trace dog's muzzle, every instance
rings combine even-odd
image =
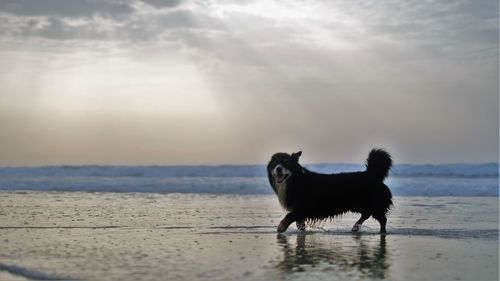
[[[286,169],[281,166],[281,165],[277,165],[279,166],[276,166],[273,172],[273,176],[276,182],[276,183],[280,184],[284,182],[289,178],[290,174],[290,172]]]

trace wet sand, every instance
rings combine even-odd
[[[377,280],[498,280],[498,197],[395,197],[395,207],[389,216],[387,236],[378,234],[378,223],[371,219],[366,222],[360,234],[351,234],[349,230],[357,219],[358,215],[347,215],[299,233],[293,226],[283,235],[276,234],[276,228],[283,214],[274,196],[261,195],[254,196],[177,194],[126,193],[35,192],[0,192],[0,280],[53,279],[118,280]]]

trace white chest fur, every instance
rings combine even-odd
[[[277,185],[277,191],[278,199],[282,207],[286,210],[290,211],[288,207],[286,205],[286,198],[287,188],[287,184],[285,181],[284,183],[278,184]]]

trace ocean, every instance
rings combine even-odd
[[[293,225],[283,234],[276,234],[276,227],[285,214],[267,182],[265,166],[78,166],[0,167],[0,280],[190,280],[256,280],[364,280],[499,280],[499,238],[498,163],[484,164],[395,165],[386,181],[394,195],[394,205],[388,215],[387,235],[379,235],[379,224],[373,219],[367,220],[358,234],[349,232],[359,214],[348,214],[310,226],[303,233]],[[364,170],[362,165],[338,164],[306,165],[312,170],[327,173]]]
[[[86,166],[53,166],[31,167],[0,167],[0,190],[74,191],[103,192],[138,192],[171,193],[233,194],[271,194],[272,192],[267,179],[265,165],[244,165],[198,166],[108,166],[88,165]],[[498,196],[498,183],[499,167],[498,163],[481,164],[396,165],[391,171],[386,183],[391,189],[394,196]],[[305,166],[314,171],[328,173],[333,173],[364,170],[364,165],[346,164],[314,164]]]

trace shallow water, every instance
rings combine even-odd
[[[30,279],[141,280],[377,280],[498,280],[498,197],[395,197],[395,206],[389,217],[387,235],[378,235],[378,223],[371,219],[366,222],[360,234],[354,235],[349,232],[358,215],[347,215],[299,233],[293,226],[285,234],[277,235],[275,229],[283,214],[274,195],[225,195],[57,192],[0,192],[0,278],[6,275]]]

